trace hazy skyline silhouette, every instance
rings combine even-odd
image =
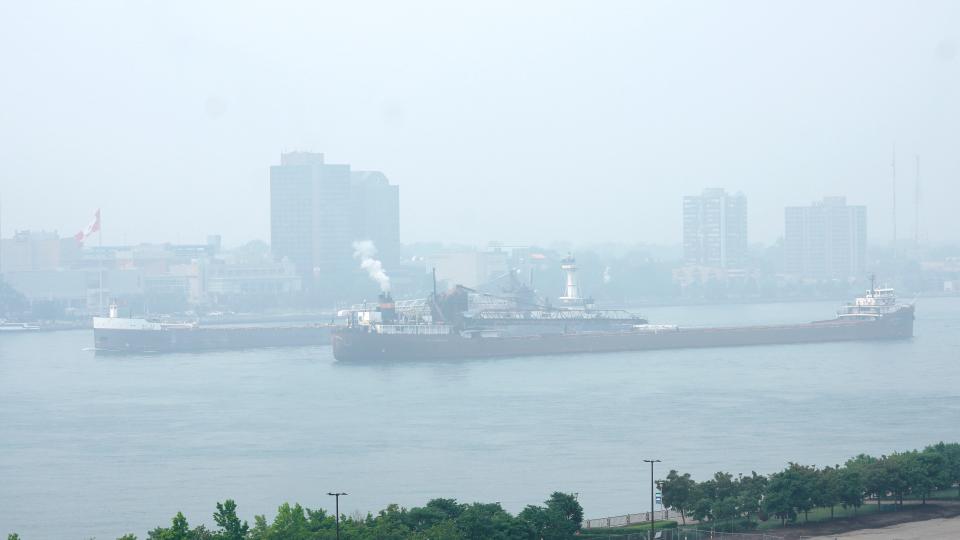
[[[96,208],[102,208],[105,243],[203,240],[207,234],[222,234],[226,246],[269,237],[269,168],[285,150],[325,152],[327,161],[383,171],[401,190],[401,240],[407,242],[428,240],[480,243],[486,240],[680,243],[681,197],[715,185],[748,195],[750,242],[772,242],[783,234],[783,206],[807,204],[828,195],[845,195],[850,204],[867,204],[870,241],[888,244],[891,236],[891,153],[896,143],[900,238],[913,238],[914,155],[922,156],[922,237],[934,243],[960,241],[954,215],[960,166],[955,149],[960,146],[960,61],[957,57],[959,4],[948,2],[902,2],[773,4],[761,2],[610,3],[602,6],[549,3],[340,3],[284,2],[255,6],[230,3],[118,2],[9,2],[0,7],[3,118],[0,124],[0,191],[4,237],[19,229],[56,229],[66,237],[85,227]]]

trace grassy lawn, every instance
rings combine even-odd
[[[851,508],[844,509],[843,507],[839,506],[834,507],[834,518],[841,518],[866,515],[875,514],[881,511],[884,512],[896,511],[897,507],[892,500],[884,500],[882,505],[878,507],[875,501],[865,504],[855,511]],[[805,521],[803,514],[799,515],[797,521],[791,525],[801,525],[807,522],[811,523],[830,520],[830,508],[817,508],[810,511],[808,521]],[[757,530],[768,530],[782,527],[779,519],[772,517],[765,522],[759,522]]]
[[[649,522],[642,524],[636,524],[620,527],[581,529],[579,536],[584,537],[595,536],[622,535],[641,532],[648,532],[650,529],[650,524]],[[677,527],[677,522],[672,520],[663,520],[654,522],[656,530]]]
[[[926,500],[954,500],[958,499],[958,492],[957,488],[951,488],[949,489],[939,490],[932,493]],[[919,496],[912,495],[905,497],[905,500],[922,500]]]

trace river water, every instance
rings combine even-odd
[[[542,501],[554,490],[577,492],[589,518],[649,509],[649,470],[641,459],[659,458],[658,477],[673,467],[702,479],[716,471],[770,473],[793,461],[821,465],[841,463],[851,455],[917,448],[940,440],[960,441],[960,298],[934,298],[919,301],[915,338],[911,341],[803,345],[605,354],[391,365],[343,365],[334,361],[329,347],[152,356],[94,356],[90,330],[0,336],[0,534],[16,531],[25,539],[111,539],[130,531],[140,536],[182,510],[193,524],[210,523],[215,502],[235,498],[243,518],[272,513],[282,501],[332,508],[328,491],[348,491],[340,506],[345,513],[375,511],[392,502],[417,506],[436,496],[501,503],[511,512]],[[837,305],[820,302],[726,306],[665,307],[645,310],[652,322],[690,324],[801,322],[830,317]]]

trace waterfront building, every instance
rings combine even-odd
[[[809,206],[785,207],[784,263],[786,272],[806,279],[842,279],[861,278],[865,269],[867,226],[866,207],[847,205],[845,197],[827,197]]]
[[[291,261],[286,260],[278,262],[272,261],[248,262],[234,262],[228,265],[223,261],[218,261],[207,268],[205,281],[207,296],[212,304],[225,304],[231,300],[239,298],[268,297],[273,298],[287,296],[301,292],[301,279]]]
[[[472,251],[438,252],[425,257],[426,271],[436,271],[436,279],[447,287],[458,285],[475,288],[503,275],[507,274],[510,270],[507,252],[497,250],[491,251]]]
[[[37,271],[55,270],[71,264],[78,258],[81,250],[80,246],[72,237],[62,238],[56,232],[42,231],[26,231],[18,231],[10,238],[0,240],[0,272]]]
[[[683,197],[683,241],[684,261],[686,265],[722,268],[744,268],[747,260],[747,199],[742,193],[730,194],[721,188],[704,189],[701,195]]]

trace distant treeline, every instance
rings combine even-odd
[[[940,443],[923,449],[877,457],[861,454],[841,465],[821,468],[791,463],[782,471],[766,476],[755,473],[734,477],[730,473],[718,472],[709,480],[698,482],[692,480],[690,475],[671,470],[666,479],[659,481],[664,505],[680,512],[683,523],[688,516],[699,521],[735,524],[740,528],[772,518],[780,519],[782,523],[793,522],[817,508],[829,508],[832,517],[835,506],[857,509],[869,498],[875,498],[878,506],[885,497],[901,505],[905,497],[920,499],[924,503],[933,492],[957,486],[960,498],[960,443]]]

